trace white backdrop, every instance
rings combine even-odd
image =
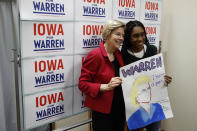
[[[87,54],[87,53],[100,45],[98,44],[102,41],[101,32],[106,21],[110,19],[117,19],[126,23],[131,20],[140,20],[145,24],[147,31],[148,37],[151,41],[150,43],[155,45],[158,47],[159,43],[161,18],[161,0],[83,0],[35,0],[20,0],[20,24],[21,30],[20,34],[21,42],[20,40],[22,60],[21,59],[22,67],[22,82],[23,98],[24,117],[25,121],[24,126],[27,129],[32,128],[76,114],[88,110],[83,106],[84,97],[78,89],[78,80],[83,59]],[[59,113],[54,114],[57,110],[50,112],[51,109],[62,103],[62,101],[55,101],[55,104],[48,101],[58,99],[52,93],[63,89],[65,94],[61,97],[66,98],[63,103],[64,107],[64,111],[70,113],[57,114]],[[43,103],[42,109],[38,108],[34,105],[36,104],[39,96],[42,96],[39,102]],[[36,113],[41,111],[43,111],[45,117],[37,122],[38,116]],[[44,94],[50,94],[47,96],[43,96]],[[66,96],[67,93],[70,97]]]

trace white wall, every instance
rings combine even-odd
[[[174,119],[165,120],[163,123],[163,128],[167,131],[197,131],[197,75],[197,16],[197,0],[163,0],[162,18],[161,39],[164,47],[164,51],[166,58],[166,69],[167,73],[173,77],[173,81],[169,87],[169,94],[174,115]]]

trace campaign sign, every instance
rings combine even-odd
[[[93,49],[99,47],[99,43],[103,41],[102,36],[102,32],[104,25],[103,23],[83,22],[76,22],[75,29],[75,53],[81,53],[86,54]]]
[[[58,120],[67,116],[72,115],[72,88],[62,88],[64,89],[60,89],[47,92],[44,92],[32,95],[24,96],[24,123],[25,129],[29,129],[32,128],[48,123]]]
[[[156,49],[159,49],[159,45],[160,35],[160,26],[158,25],[144,24],[145,25],[146,35],[147,33],[147,38],[150,44],[154,45],[158,48]]]
[[[21,25],[22,30],[21,33],[22,45],[21,43],[22,53],[22,57],[42,56],[51,55],[71,54],[73,53],[73,23],[69,22],[31,22],[23,21]]]
[[[113,5],[113,18],[116,19],[127,22],[131,20],[139,20],[140,16],[140,1],[138,0],[114,0]]]
[[[60,21],[69,20],[73,20],[73,0],[20,0],[20,15],[22,20],[62,20]]]
[[[123,80],[122,85],[123,93],[125,102],[126,110],[126,115],[127,125],[130,131],[131,130],[139,128],[144,127],[154,122],[155,122],[167,119],[173,117],[173,116],[168,95],[167,87],[165,85],[164,78],[165,72],[162,54],[159,54],[154,56],[143,59],[125,66],[120,68],[120,76]]]
[[[77,113],[82,112],[88,110],[88,108],[84,106],[85,96],[85,94],[81,92],[78,88],[78,87],[77,85],[74,89],[74,113]],[[85,57],[88,55],[75,55],[74,58],[74,81],[75,83],[73,84],[78,85],[80,74],[81,76],[81,70],[82,64],[85,59]]]
[[[85,96],[85,94],[80,91],[77,85],[74,89],[74,105],[73,109],[74,107],[73,111],[74,109],[74,114],[81,112],[83,112],[87,110],[88,110],[88,108],[84,106]]]
[[[73,57],[71,56],[55,56],[57,57],[53,57],[39,58],[23,60],[22,62],[23,74],[22,81],[23,79],[23,92],[24,94],[28,94],[45,90],[49,90],[57,88],[72,86],[73,84]]]
[[[88,55],[75,55],[74,58],[74,84],[77,85],[79,81],[79,78],[81,74],[81,70],[82,64],[85,59],[85,57]]]
[[[102,22],[106,21],[106,20],[111,18],[112,6],[111,8],[112,1],[110,0],[80,0],[76,1],[76,8],[75,6],[76,11],[76,20],[87,20],[100,21],[104,21]]]
[[[154,23],[161,24],[161,14],[162,4],[161,0],[141,0],[141,12],[140,21],[142,21],[144,23]]]

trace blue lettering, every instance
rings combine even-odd
[[[155,62],[155,58],[153,58],[150,60],[151,64],[151,69],[155,69],[156,67]]]
[[[51,115],[51,108],[48,108],[47,111],[47,115]]]
[[[51,117],[55,115],[61,114],[64,113],[64,105],[59,105],[55,107],[54,106],[52,107],[48,107],[47,109],[43,109],[39,111],[36,111],[37,118],[36,122],[37,121]]]
[[[149,61],[145,61],[145,68],[151,70],[150,63]]]
[[[148,39],[149,43],[154,44],[156,39],[156,37],[152,37],[150,36],[146,39]]]
[[[34,43],[35,51],[38,51],[40,49],[55,49],[53,50],[58,49],[56,50],[60,49],[64,49],[64,39],[62,40],[57,39],[55,40],[34,40]]]
[[[53,3],[51,3],[51,12],[56,12],[55,9],[55,4]]]
[[[37,9],[39,12],[40,8],[40,2],[35,2],[33,1],[34,8],[35,12]]]
[[[35,49],[36,48],[40,48],[40,40],[38,41],[34,40]]]
[[[39,13],[43,14],[47,13],[46,14],[48,13],[51,14],[55,13],[57,14],[64,15],[66,14],[62,12],[64,12],[64,4],[57,3],[39,2],[33,1],[34,13]]]
[[[42,78],[40,77],[35,77],[36,83],[37,86],[40,82],[41,83]]]
[[[139,63],[139,64],[134,65],[127,69],[121,69],[122,74],[124,78],[128,76],[127,75],[129,76],[134,75],[135,72],[138,72],[139,73],[143,71],[152,70],[157,68],[162,67],[162,60],[161,56],[157,58],[153,58],[148,61],[140,62]]]
[[[37,116],[37,118],[41,118],[43,115],[42,116],[42,111],[38,112],[36,112]]]
[[[161,57],[157,58],[156,57],[156,62],[157,68],[160,67],[162,67],[162,62]]]
[[[151,13],[153,12],[149,13],[146,12],[145,15],[145,20],[156,20],[154,21],[158,20],[158,14],[156,13]]]
[[[99,43],[100,43],[104,40],[100,38],[97,39],[96,37],[96,39],[94,38],[91,39],[83,39],[83,48],[91,48],[92,46],[92,48],[100,46],[99,45]]]
[[[105,17],[105,8],[93,7],[83,6],[84,16],[94,16],[97,17],[95,16],[101,17]]]
[[[124,78],[127,77],[127,71],[126,73],[124,69],[121,70],[121,71],[123,75]]]
[[[60,73],[62,74],[48,74],[45,76],[41,76],[35,77],[36,86],[34,87],[38,87],[46,85],[54,84],[59,83],[63,83],[64,81],[64,73]]]
[[[41,10],[39,11],[45,11],[45,7],[43,3],[41,3]]]
[[[127,18],[131,19],[135,19],[135,11],[119,10],[118,9],[119,18],[123,18],[127,19]]]
[[[50,11],[50,4],[48,3],[46,3],[46,11]]]

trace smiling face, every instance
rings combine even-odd
[[[146,37],[145,31],[141,26],[138,26],[134,27],[131,33],[130,37],[131,49],[130,47],[131,51],[136,52],[137,52],[141,51],[144,47],[144,45]]]
[[[120,46],[124,40],[124,28],[122,27],[120,27],[112,31],[110,35],[107,37],[106,43],[110,43],[108,44],[110,45],[112,49],[116,50],[120,48]]]

